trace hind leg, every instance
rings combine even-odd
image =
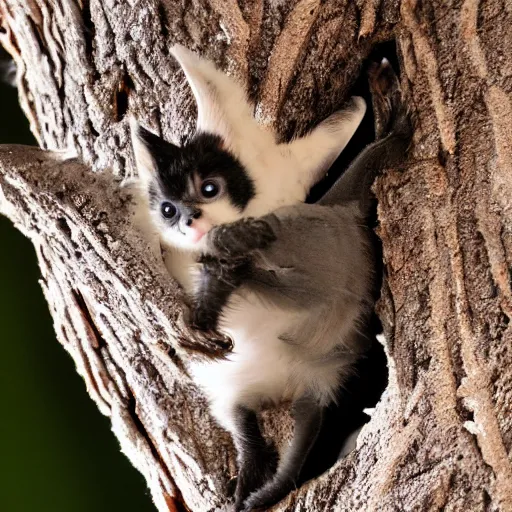
[[[247,512],[256,509],[265,509],[276,503],[297,487],[299,476],[307,456],[317,437],[322,423],[323,408],[313,397],[305,396],[294,402],[292,412],[294,419],[294,436],[290,446],[279,464],[276,474],[264,486],[253,492],[245,502],[245,506],[243,510]]]
[[[234,432],[232,432],[234,443],[237,450],[237,457],[239,469],[235,494],[235,511],[241,511],[245,500],[251,493],[260,488],[274,475],[277,466],[278,454],[273,444],[265,440],[260,429],[256,412],[243,406],[236,406],[234,413]]]

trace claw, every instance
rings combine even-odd
[[[200,330],[188,324],[185,331],[185,335],[179,337],[178,341],[182,347],[195,352],[204,354],[214,358],[218,357],[223,358],[228,353],[232,351],[234,344],[231,337],[213,330]]]

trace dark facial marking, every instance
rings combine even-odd
[[[172,202],[179,208],[179,202],[192,203],[210,202],[219,196],[224,182],[226,191],[222,191],[233,205],[240,210],[244,210],[248,203],[255,195],[254,185],[252,180],[245,169],[234,155],[222,148],[223,143],[220,137],[212,134],[204,133],[197,134],[181,148],[169,143],[141,128],[139,135],[151,153],[157,166],[157,178],[155,186],[159,188],[160,195]],[[196,198],[190,196],[190,183],[194,183],[194,173],[202,182]]]

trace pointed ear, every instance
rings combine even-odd
[[[287,146],[300,163],[302,171],[305,175],[305,183],[310,187],[319,181],[331,166],[350,140],[361,122],[366,111],[366,103],[362,97],[352,97],[347,107],[334,113],[316,127],[307,135],[291,142]]]
[[[174,45],[170,51],[182,68],[196,100],[198,113],[197,124],[197,131],[209,132],[220,136],[228,146],[232,145],[237,138],[242,134],[244,125],[255,123],[252,113],[252,108],[247,99],[244,88],[234,80],[216,68],[211,62],[199,57],[191,51],[180,45]]]
[[[166,163],[177,157],[180,148],[168,142],[144,128],[132,117],[130,117],[130,127],[132,146],[139,178],[147,186],[156,175],[159,165]]]

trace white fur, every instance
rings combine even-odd
[[[332,347],[315,345],[317,340],[313,339],[307,345],[299,348],[280,339],[280,334],[300,328],[303,319],[312,312],[292,310],[283,310],[262,302],[257,296],[242,289],[233,295],[225,311],[219,328],[234,339],[234,350],[225,361],[206,363],[195,363],[191,368],[194,379],[206,390],[212,405],[212,411],[220,423],[227,429],[234,433],[236,426],[233,422],[233,410],[236,405],[243,405],[255,410],[267,405],[298,398],[308,390],[326,404],[334,398],[333,393],[339,383],[339,376],[341,368],[339,360],[329,362],[326,357]],[[322,318],[322,314],[319,310],[317,318]]]
[[[336,112],[316,127],[310,134],[286,144],[277,144],[275,133],[259,125],[253,115],[253,106],[249,103],[242,87],[236,82],[220,71],[210,62],[200,58],[182,46],[177,44],[170,50],[183,69],[194,94],[198,107],[197,130],[218,134],[222,137],[228,149],[236,155],[255,181],[259,195],[244,215],[261,215],[282,206],[303,201],[311,187],[321,178],[344,148],[358,127],[366,111],[365,101],[358,97],[353,98],[354,106],[350,109]]]
[[[303,202],[312,185],[320,179],[351,138],[365,113],[365,101],[356,97],[352,109],[333,114],[309,134],[288,144],[278,144],[274,133],[259,126],[253,116],[253,109],[240,85],[216,69],[213,65],[180,46],[175,46],[171,51],[181,65],[190,84],[198,106],[197,130],[219,134],[228,149],[237,156],[254,182],[256,194],[242,213],[222,199],[203,206],[203,228],[231,222],[243,217],[264,215],[282,206]],[[224,427],[233,431],[232,410],[236,405],[243,404],[256,408],[266,403],[296,398],[308,389],[314,388],[318,395],[329,400],[338,380],[339,362],[331,367],[321,358],[333,347],[323,347],[320,340],[313,340],[303,352],[279,339],[280,334],[291,331],[301,325],[301,312],[284,310],[264,304],[255,296],[242,289],[232,296],[221,326],[234,340],[234,350],[225,361],[194,365],[191,369],[197,381],[207,392],[215,415]],[[189,293],[194,289],[195,262],[205,241],[192,244],[185,228],[182,232],[167,227],[156,214],[153,219],[163,241],[167,246],[166,264],[169,271]],[[152,161],[135,139],[134,152],[141,151],[140,157],[136,157],[140,172],[152,171]]]

